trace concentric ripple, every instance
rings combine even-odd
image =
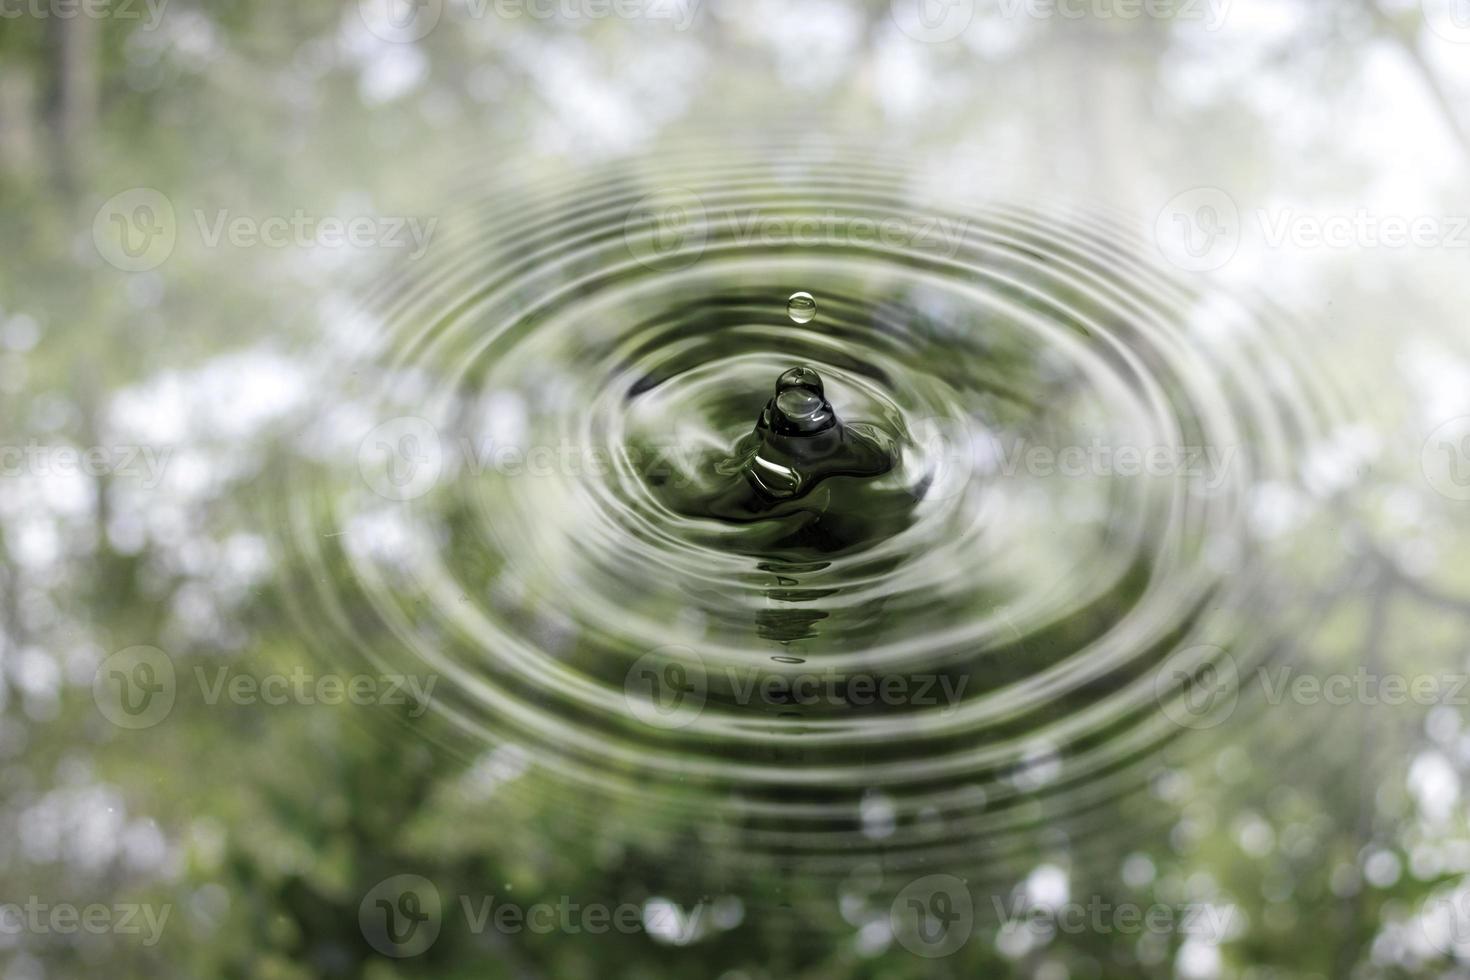
[[[1107,823],[1108,802],[1140,785],[1159,746],[1213,720],[1236,672],[1262,658],[1299,620],[1281,564],[1296,526],[1278,515],[1280,500],[1309,501],[1300,462],[1346,418],[1340,399],[1312,369],[1298,332],[1223,296],[1199,293],[1159,271],[1143,242],[1111,218],[1008,204],[947,211],[916,200],[910,171],[857,155],[807,151],[771,164],[696,151],[501,191],[456,208],[427,261],[384,285],[349,331],[368,355],[341,367],[307,463],[287,486],[300,609],[337,663],[437,678],[433,706],[471,747],[514,746],[542,775],[694,826],[708,845],[836,872],[879,854],[889,866],[1002,866],[1041,823],[1081,837]],[[722,522],[676,506],[705,490],[711,467],[751,428],[780,373],[800,363],[815,367],[838,414],[889,434],[900,448],[897,466],[874,480],[825,480],[804,499],[822,534],[794,540],[789,522]],[[788,314],[788,298],[805,291],[814,299],[807,323]]]

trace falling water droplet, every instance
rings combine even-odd
[[[817,312],[817,305],[812,295],[804,291],[792,294],[787,303],[787,313],[794,322],[804,324],[813,320]]]

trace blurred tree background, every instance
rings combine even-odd
[[[1205,903],[1237,911],[1223,943],[1174,932],[1016,932],[978,900],[979,927],[960,953],[929,961],[872,935],[856,883],[833,889],[722,865],[691,839],[606,805],[596,837],[563,834],[568,798],[515,758],[466,759],[435,749],[434,722],[384,709],[208,705],[187,686],[164,724],[129,732],[101,717],[90,693],[99,662],[135,643],[165,648],[179,665],[263,676],[310,662],[259,501],[282,465],[277,439],[294,418],[293,353],[314,340],[368,277],[351,256],[199,245],[188,225],[196,208],[258,214],[451,212],[444,189],[471,161],[484,172],[575,170],[709,130],[788,133],[795,143],[840,131],[932,161],[958,200],[974,190],[1098,201],[1151,218],[1173,190],[1213,182],[1262,200],[1410,182],[1441,209],[1464,209],[1467,73],[1410,3],[1236,3],[1233,24],[1215,35],[1159,20],[1007,19],[983,3],[965,40],[924,46],[894,30],[888,3],[706,0],[685,32],[671,23],[455,16],[416,44],[388,43],[365,29],[358,3],[166,2],[158,12],[112,0],[105,16],[42,16],[16,3],[0,18],[0,230],[10,258],[0,268],[0,409],[6,446],[168,446],[168,477],[155,488],[116,474],[59,481],[25,473],[0,477],[0,902],[143,903],[172,910],[156,946],[129,935],[0,933],[0,968],[7,979],[65,977],[904,977],[1017,975],[1044,978],[1445,976],[1462,961],[1424,925],[1426,901],[1453,893],[1470,868],[1462,779],[1470,760],[1463,706],[1267,706],[1232,725],[1233,742],[1182,738],[1158,758],[1148,792],[1119,803],[1115,824],[1140,828],[1106,873],[1070,865],[1065,845],[1035,856],[1035,873],[998,898],[1030,902],[1059,869],[1071,894],[1139,905]],[[1434,365],[1465,365],[1463,254],[1415,262],[1341,254],[1283,269],[1241,268],[1240,278],[1331,326],[1336,353],[1373,366],[1385,385],[1381,459],[1346,491],[1326,548],[1348,553],[1351,572],[1298,658],[1329,670],[1466,671],[1470,578],[1452,560],[1466,525],[1421,485],[1413,385]],[[649,929],[603,935],[465,930],[456,898],[493,895],[504,901],[707,905],[718,912],[690,943]],[[111,196],[134,186],[160,189],[179,210],[179,246],[160,269],[127,274],[93,247],[93,217]],[[358,906],[379,881],[408,871],[432,880],[450,908],[441,938],[421,957],[385,958],[363,938]],[[1423,125],[1424,143],[1407,146],[1374,127],[1402,112]],[[1303,580],[1322,575],[1304,555]]]

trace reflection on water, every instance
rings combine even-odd
[[[382,331],[377,356],[352,368],[353,392],[322,391],[324,404],[369,392],[377,448],[345,443],[333,464],[290,481],[288,543],[305,544],[312,609],[326,610],[328,649],[394,670],[442,677],[436,705],[470,751],[514,744],[544,770],[696,828],[707,846],[837,874],[874,855],[893,867],[945,866],[1014,874],[1038,835],[1119,833],[1097,823],[1098,805],[1145,784],[1151,751],[1206,721],[1242,672],[1321,608],[1299,599],[1282,561],[1315,526],[1310,507],[1264,534],[1262,499],[1308,500],[1296,458],[1351,418],[1347,400],[1305,356],[1300,332],[1241,302],[1196,292],[1157,270],[1131,235],[1096,215],[999,206],[955,214],[910,198],[901,168],[814,151],[772,167],[680,155],[463,211],[450,264],[385,285],[373,307]],[[751,241],[750,224],[775,217],[793,228],[819,213],[820,242]],[[894,222],[885,236],[851,233],[877,214]],[[903,228],[949,228],[943,241],[896,233]],[[796,287],[821,283],[818,305]]]
[[[1470,367],[1462,324],[1466,69],[1441,3],[1233,2],[1211,19],[1045,14],[1046,4],[930,4],[973,17],[942,43],[896,5],[707,0],[686,32],[659,21],[500,19],[486,5],[419,4],[441,24],[419,40],[380,36],[352,0],[265,12],[172,5],[157,18],[9,18],[0,76],[0,217],[18,251],[0,274],[0,397],[10,424],[0,496],[0,856],[9,900],[171,902],[176,910],[159,948],[126,936],[7,935],[6,976],[141,975],[355,975],[387,969],[358,915],[408,871],[437,884],[446,909],[501,882],[517,896],[673,909],[676,924],[645,936],[480,934],[448,921],[434,948],[395,972],[794,976],[927,973],[891,909],[1037,915],[1036,929],[977,929],[939,973],[1043,976],[1442,973],[1470,959],[1465,644],[1470,586],[1457,566],[1470,480]],[[872,478],[833,477],[743,523],[699,510],[742,457],[778,373],[809,361],[840,420],[892,439],[893,466]],[[247,684],[304,671],[324,681],[409,673],[438,709],[392,729],[390,705],[232,705],[209,699],[222,669]],[[1044,909],[1103,902],[1234,905],[1248,922],[1232,936],[1057,930]],[[167,720],[135,732],[97,710],[94,672],[131,644],[157,645],[180,687]],[[913,168],[820,148],[843,132],[912,154]],[[1057,204],[1080,196],[1154,236],[1141,243],[1096,212]],[[709,152],[664,151],[698,129],[720,135]],[[695,949],[669,950],[710,894]],[[974,188],[1046,206],[964,205]],[[442,174],[473,165],[474,191],[446,194]],[[1310,332],[1261,306],[1262,294],[1327,330]],[[365,291],[380,259],[417,269]],[[297,330],[329,346],[301,357]]]
[[[649,483],[675,513],[741,525],[750,532],[727,545],[757,555],[776,549],[798,561],[879,542],[900,528],[919,497],[905,487],[884,487],[874,479],[891,473],[898,459],[895,438],[872,424],[841,421],[826,396],[820,375],[808,365],[783,372],[752,431],[738,441],[732,452],[711,454],[671,480],[661,469],[649,473]]]

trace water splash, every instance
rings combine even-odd
[[[731,524],[751,526],[753,533],[742,539],[726,539],[726,547],[756,555],[781,555],[795,561],[872,544],[901,529],[918,498],[908,488],[875,486],[871,481],[892,471],[898,462],[897,439],[874,424],[842,422],[825,396],[822,378],[812,366],[804,365],[783,371],[753,428],[728,452],[712,452],[695,467],[697,478],[676,485],[660,484],[660,492],[670,508],[686,515],[712,517]]]
[[[1000,875],[1041,823],[1077,834],[1124,832],[1087,819],[1099,802],[1144,784],[1156,750],[1188,731],[1171,709],[1216,655],[1192,654],[1187,671],[1164,671],[1178,650],[1217,649],[1245,671],[1299,622],[1285,567],[1314,510],[1295,473],[1301,450],[1348,417],[1347,400],[1313,365],[1312,352],[1259,310],[1182,284],[1153,266],[1149,244],[1094,214],[996,206],[957,215],[910,200],[902,168],[812,151],[769,167],[690,153],[598,177],[500,195],[445,232],[443,246],[458,262],[386,284],[371,308],[375,356],[340,372],[353,386],[322,398],[369,425],[423,424],[409,492],[364,478],[355,439],[313,435],[311,467],[290,477],[287,547],[297,556],[304,618],[326,655],[365,659],[383,670],[439,676],[434,708],[470,753],[484,745],[519,745],[540,774],[698,827],[703,841],[760,860],[840,873],[877,853],[891,867],[972,866]],[[742,230],[778,201],[797,229],[809,213],[829,227],[879,214],[956,234],[937,249],[835,235],[828,242],[750,242]],[[772,304],[795,280],[824,283],[820,329]],[[1255,532],[1261,501],[1290,498],[1296,519],[1267,538]],[[863,801],[879,793],[888,808],[881,840],[864,833]],[[683,216],[673,235],[663,205]]]

